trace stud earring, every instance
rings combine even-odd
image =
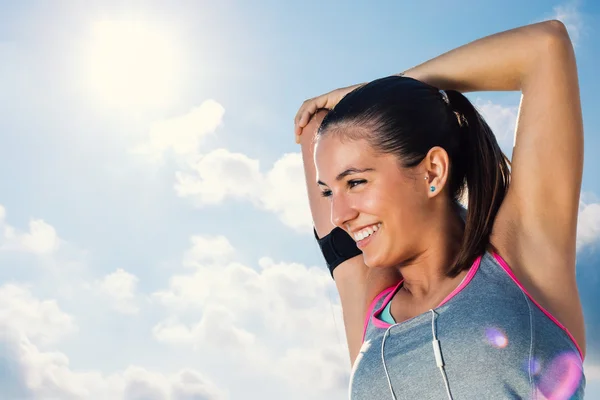
[[[431,192],[434,192],[435,191],[435,187],[433,186],[431,186],[430,189]]]

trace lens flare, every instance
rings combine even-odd
[[[525,360],[522,365],[523,369],[524,372],[528,374],[530,373],[534,376],[537,376],[541,371],[541,363],[538,359],[534,358],[529,359],[531,360]]]
[[[567,400],[573,395],[579,386],[583,373],[583,367],[579,357],[576,353],[570,352],[559,354],[543,371],[541,377],[538,382],[537,388],[539,393],[547,400]]]
[[[508,344],[508,339],[505,333],[501,329],[492,327],[486,329],[486,337],[489,344],[496,348],[505,348]]]

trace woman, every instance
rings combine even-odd
[[[509,398],[582,399],[585,383],[582,366],[585,347],[584,322],[575,278],[576,230],[583,161],[583,130],[574,50],[563,23],[548,21],[489,36],[448,52],[399,75],[337,90],[306,101],[296,115],[296,136],[302,146],[311,208],[316,234],[340,295],[352,369],[350,393],[352,399],[504,399]],[[511,168],[487,124],[460,92],[521,90],[522,95]],[[468,212],[459,204],[460,197],[468,199]]]

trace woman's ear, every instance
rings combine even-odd
[[[447,152],[442,147],[436,146],[429,150],[424,160],[425,163],[426,175],[424,179],[430,197],[437,196],[442,190],[444,188],[449,176],[449,158]]]

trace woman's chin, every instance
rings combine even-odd
[[[384,262],[386,261],[379,258],[364,257],[364,260],[365,264],[368,268],[375,269],[382,269],[388,267],[387,263]]]

